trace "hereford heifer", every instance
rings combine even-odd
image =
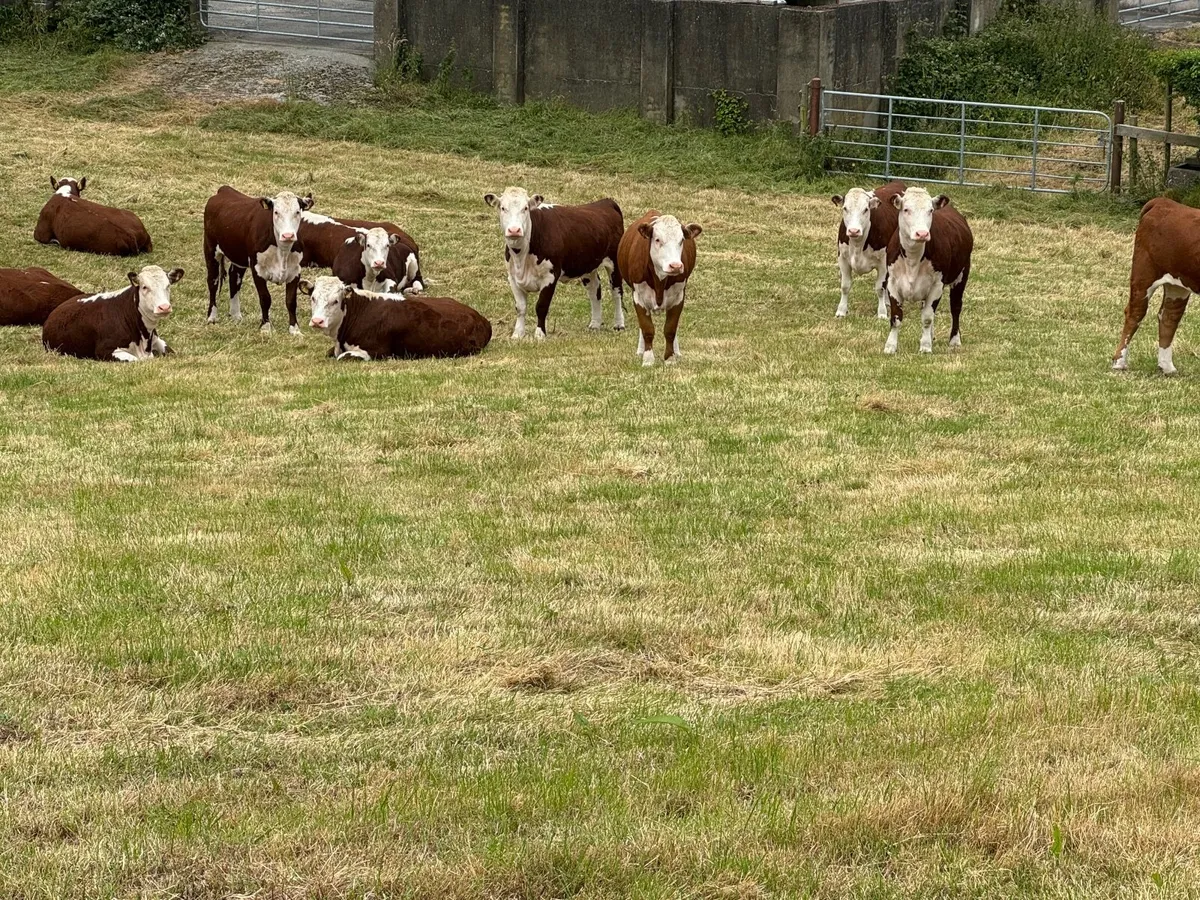
[[[292,334],[300,334],[296,316],[296,301],[303,245],[298,241],[302,211],[312,208],[313,200],[311,194],[301,199],[291,192],[283,192],[272,198],[247,196],[228,186],[223,186],[207,202],[204,213],[204,249],[209,295],[208,322],[216,323],[218,293],[228,264],[231,319],[241,320],[240,291],[245,272],[249,268],[260,302],[262,315],[261,330],[271,330],[269,318],[271,299],[268,283],[285,284],[285,300],[289,317],[289,329]]]
[[[1173,344],[1176,331],[1185,311],[1192,292],[1200,291],[1200,211],[1166,198],[1155,198],[1143,207],[1135,236],[1130,281],[1129,298],[1120,339],[1113,357],[1112,369],[1127,370],[1129,344],[1146,313],[1151,297],[1160,286],[1164,289],[1159,318],[1158,367],[1167,376],[1177,372],[1173,362]]]
[[[623,295],[620,271],[615,259],[624,229],[622,212],[614,199],[604,199],[580,206],[558,206],[545,203],[540,195],[530,196],[525,189],[509,187],[500,196],[490,193],[484,195],[485,202],[498,210],[500,228],[504,238],[508,277],[515,301],[516,319],[512,338],[524,338],[528,294],[537,294],[537,339],[546,337],[546,318],[558,283],[565,279],[581,279],[591,301],[591,329],[602,329],[601,271],[607,271],[614,312],[614,330],[624,330]]]
[[[151,265],[143,268],[140,273],[129,272],[130,286],[110,292],[72,299],[58,306],[48,317],[43,328],[43,344],[48,351],[89,359],[135,362],[168,352],[167,345],[157,333],[157,324],[171,313],[171,287],[183,277],[183,270],[178,268],[168,273],[159,267]]]
[[[655,335],[654,314],[665,313],[664,342],[664,363],[675,364],[680,357],[677,334],[678,325],[684,306],[687,283],[695,267],[696,257],[695,239],[703,232],[699,224],[682,225],[677,218],[651,210],[631,226],[621,240],[618,253],[618,267],[624,279],[631,287],[640,329],[637,352],[644,366],[653,366],[653,343]]]
[[[891,201],[892,197],[904,193],[906,187],[903,182],[895,181],[869,192],[859,188],[852,188],[845,196],[835,195],[831,198],[834,205],[842,207],[842,220],[838,236],[838,262],[841,279],[841,297],[835,315],[844,318],[848,313],[853,276],[876,271],[875,293],[878,301],[877,316],[882,319],[888,319],[888,302],[884,286],[887,276],[887,246],[896,230],[898,214]]]
[[[421,291],[424,287],[424,279],[420,269],[419,249],[412,237],[392,223],[350,219],[338,219],[305,211],[300,228],[300,241],[303,248],[302,266],[333,269],[335,274],[344,281],[377,292]],[[383,236],[363,237],[377,229],[383,231]]]
[[[12,269],[4,268],[0,270],[0,326],[16,326],[41,325],[55,308],[67,300],[86,293],[42,268]]]
[[[891,329],[883,351],[888,354],[896,353],[905,304],[917,304],[921,307],[922,335],[919,347],[920,352],[932,352],[934,316],[945,288],[950,288],[951,328],[949,346],[956,347],[961,345],[959,322],[964,292],[970,275],[973,235],[965,219],[950,204],[949,198],[943,194],[934,199],[923,188],[909,188],[901,194],[892,196],[892,204],[898,211],[898,226],[888,245],[886,288],[890,299]]]
[[[133,213],[126,210],[103,206],[82,198],[81,193],[87,186],[87,177],[77,181],[71,178],[55,179],[52,175],[50,180],[54,193],[42,209],[34,233],[34,239],[43,244],[57,243],[65,249],[120,256],[134,255],[152,250],[152,240],[141,220]]]
[[[334,339],[334,355],[339,359],[364,359],[467,356],[481,352],[490,341],[492,330],[490,322],[475,310],[453,299],[365,292],[345,284],[335,277],[322,276],[313,284],[303,281],[300,289],[312,297],[311,325]]]

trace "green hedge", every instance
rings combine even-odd
[[[16,5],[0,8],[0,42],[10,42],[52,33],[72,49],[90,50],[105,46],[140,52],[195,46],[203,41],[203,33],[193,21],[189,0],[59,0],[49,15],[27,0],[21,0]]]

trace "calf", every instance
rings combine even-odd
[[[43,328],[43,344],[48,351],[89,359],[135,362],[168,352],[167,344],[157,334],[157,324],[171,313],[171,286],[183,277],[183,270],[177,268],[168,274],[158,266],[151,265],[143,268],[140,273],[129,272],[129,287],[105,293],[72,299],[58,306],[47,318]]]
[[[78,181],[71,178],[57,180],[51,175],[50,180],[54,193],[41,211],[34,233],[34,239],[43,244],[56,243],[65,249],[117,256],[135,255],[152,250],[152,240],[144,225],[137,215],[127,210],[103,206],[82,198],[81,194],[88,184],[86,176]]]
[[[341,259],[340,271],[333,271],[342,280],[377,292],[423,291],[424,279],[420,271],[419,249],[415,241],[400,228],[391,223],[349,219],[337,219],[305,211],[300,225],[300,241],[303,248],[302,266],[334,269]],[[373,229],[380,229],[385,233],[382,239],[376,237],[370,244],[361,237]],[[346,250],[352,244],[358,252]]]
[[[240,291],[245,271],[249,269],[259,298],[262,315],[261,330],[271,330],[269,317],[271,298],[267,282],[285,285],[285,300],[289,317],[289,329],[292,334],[300,334],[296,316],[296,300],[303,247],[298,240],[302,211],[311,208],[313,201],[311,194],[301,199],[291,192],[283,192],[272,198],[247,196],[228,186],[223,186],[207,202],[204,213],[204,249],[209,295],[208,322],[216,322],[217,294],[225,275],[226,261],[228,268],[231,319],[241,320]]]
[[[831,198],[834,205],[842,207],[842,221],[839,228],[837,256],[841,279],[841,297],[835,315],[844,318],[848,313],[853,276],[876,271],[875,291],[878,303],[877,316],[882,319],[888,318],[888,304],[884,286],[887,276],[887,246],[896,229],[898,214],[891,201],[892,197],[904,193],[906,186],[902,181],[893,181],[870,192],[854,187],[845,196],[835,195]]]
[[[16,326],[41,325],[55,308],[67,300],[86,293],[41,268],[0,269],[0,326]]]
[[[1159,287],[1164,288],[1159,318],[1158,367],[1166,375],[1174,375],[1177,370],[1173,363],[1173,344],[1176,331],[1186,309],[1191,293],[1200,290],[1200,211],[1162,197],[1150,201],[1143,207],[1135,235],[1128,302],[1125,312],[1124,324],[1112,363],[1113,370],[1127,370],[1129,344],[1146,313],[1151,297]]]
[[[508,188],[500,196],[490,193],[484,195],[485,202],[498,210],[500,227],[505,239],[505,256],[509,281],[515,301],[516,319],[512,338],[524,338],[527,298],[530,293],[538,293],[536,339],[545,339],[546,319],[558,282],[564,279],[581,279],[591,300],[591,329],[602,329],[601,270],[607,271],[614,312],[614,330],[624,330],[623,293],[620,271],[615,259],[624,229],[622,212],[614,200],[606,199],[580,206],[557,206],[545,203],[540,195],[531,196],[522,188]]]
[[[480,353],[490,341],[492,330],[490,322],[475,310],[453,299],[365,292],[345,284],[335,277],[322,276],[314,283],[302,282],[301,289],[312,298],[311,325],[334,339],[333,355],[340,359],[354,358],[366,360],[386,358],[454,357]]]
[[[963,297],[970,273],[973,235],[965,219],[951,206],[948,196],[941,195],[934,199],[923,188],[909,188],[903,193],[892,197],[892,204],[899,211],[897,228],[888,245],[886,289],[890,299],[891,329],[883,351],[888,354],[896,353],[904,303],[920,303],[923,329],[919,347],[920,352],[932,352],[934,316],[945,287],[950,287],[951,326],[950,347],[961,346],[959,323]]]
[[[674,216],[662,215],[656,210],[650,210],[625,232],[619,246],[618,266],[623,278],[631,287],[640,329],[637,353],[646,367],[653,366],[654,314],[665,313],[665,331],[664,364],[675,364],[680,356],[677,335],[678,324],[683,310],[688,280],[694,269],[696,260],[696,238],[703,232],[699,224],[682,225]]]

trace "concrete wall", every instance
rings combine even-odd
[[[653,120],[666,122],[682,119],[708,125],[713,119],[712,91],[721,90],[744,97],[754,118],[798,121],[813,76],[834,89],[879,93],[902,53],[907,35],[916,27],[939,27],[958,1],[967,3],[971,27],[975,31],[996,15],[1001,0],[810,0],[810,6],[767,5],[754,0],[393,0],[376,0],[376,58],[387,58],[402,36],[422,55],[425,76],[432,77],[453,47],[455,78],[509,102],[559,98],[588,109],[635,108]],[[1112,0],[1063,0],[1092,3]]]

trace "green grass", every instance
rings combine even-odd
[[[85,54],[72,51],[60,40],[47,36],[11,44],[0,44],[0,96],[9,96],[50,92],[74,93],[91,91],[101,86],[134,63],[136,56],[110,48],[104,48]]]
[[[88,289],[119,286],[131,263],[42,248],[30,239],[49,175],[88,175],[92,199],[138,209],[156,239],[150,262],[187,269],[163,332],[177,354],[128,368],[46,356],[33,328],[0,333],[0,521],[6,537],[0,581],[0,896],[377,897],[435,898],[1084,897],[1196,895],[1198,665],[1195,650],[1200,539],[1188,516],[1200,496],[1196,345],[1186,320],[1177,344],[1178,379],[1155,375],[1151,326],[1138,335],[1126,377],[1106,369],[1120,321],[1135,210],[1097,200],[952,190],[978,236],[961,352],[948,352],[944,318],[933,356],[917,355],[917,323],[906,325],[898,357],[887,358],[867,285],[857,283],[850,318],[839,322],[829,185],[779,181],[756,170],[722,189],[704,172],[652,175],[653,162],[618,156],[585,166],[572,142],[551,167],[506,161],[495,143],[470,152],[334,140],[319,120],[287,133],[236,131],[163,120],[94,121],[65,104],[4,100],[0,265],[42,265]],[[225,181],[250,191],[313,188],[319,212],[393,218],[419,238],[433,291],[471,303],[496,324],[494,344],[473,360],[335,364],[321,335],[260,334],[249,319],[205,326],[200,214],[207,195]],[[562,203],[615,195],[630,217],[656,204],[706,228],[681,330],[682,364],[642,370],[633,332],[589,334],[585,294],[573,285],[556,298],[547,342],[509,342],[512,315],[495,221],[480,195],[518,181]]]

